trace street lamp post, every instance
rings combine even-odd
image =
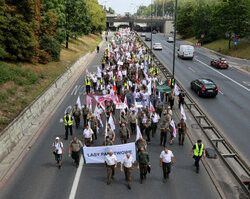
[[[150,47],[152,52],[152,0],[151,0],[151,4],[150,8],[151,12],[151,40]]]
[[[174,33],[174,38],[173,53],[173,74],[171,84],[172,87],[172,82],[174,81],[175,71],[175,59],[176,45],[176,33],[177,19],[177,0],[176,0],[175,5],[175,18]]]

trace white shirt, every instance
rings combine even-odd
[[[60,141],[58,143],[56,142],[53,143],[53,145],[56,149],[58,151],[57,154],[62,154],[63,143]]]
[[[113,154],[111,157],[109,154],[107,155],[105,160],[106,164],[110,166],[115,165],[115,164],[117,160],[116,156]]]
[[[90,129],[84,129],[83,134],[85,139],[86,138],[88,139],[91,138],[92,134],[93,134],[92,129],[88,128]]]
[[[160,155],[160,157],[164,163],[170,163],[171,162],[171,158],[175,156],[173,154],[172,151],[168,150],[168,153],[164,153],[166,152],[163,150]]]
[[[134,163],[133,157],[131,155],[129,159],[128,160],[127,156],[125,156],[122,161],[121,163],[122,163],[124,167],[129,168],[131,168],[133,163]]]
[[[160,118],[158,114],[156,112],[153,118],[153,123],[158,123]]]

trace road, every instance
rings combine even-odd
[[[175,165],[172,171],[169,181],[165,185],[162,181],[162,171],[159,165],[159,155],[163,148],[159,144],[159,129],[156,136],[149,147],[149,153],[152,166],[152,170],[147,179],[146,183],[142,185],[139,182],[139,171],[135,169],[133,172],[132,190],[128,191],[125,182],[124,176],[117,168],[115,179],[110,186],[106,185],[106,171],[102,165],[98,164],[81,165],[78,169],[82,169],[80,179],[76,193],[75,198],[121,198],[170,198],[189,198],[212,199],[220,198],[204,167],[201,166],[200,174],[195,174],[194,162],[189,153],[192,146],[187,138],[185,145],[180,147],[175,140],[174,145],[169,147],[173,152],[175,156]],[[59,121],[64,115],[66,109],[70,110],[70,106],[74,105],[79,95],[79,91],[75,91],[74,86],[68,95],[56,111],[52,118],[48,123],[37,140],[7,183],[0,192],[0,199],[22,199],[26,198],[47,199],[51,198],[56,199],[69,198],[72,186],[77,170],[73,165],[71,158],[64,154],[62,169],[60,171],[56,166],[54,158],[52,153],[51,146],[56,136],[64,138],[64,124]],[[96,66],[99,65],[103,47],[100,52],[88,68],[89,72],[96,71]],[[83,125],[81,122],[81,129],[73,129],[75,135],[80,138],[82,131]],[[103,138],[99,133],[97,141],[93,145],[101,145]],[[83,81],[81,77],[77,82],[75,86],[83,85]],[[84,105],[86,95],[81,93],[81,101]],[[70,141],[63,141],[66,151]],[[135,141],[135,135],[133,135],[130,142]],[[115,144],[119,144],[120,140],[116,139]]]
[[[250,129],[250,108],[249,104],[250,100],[250,76],[236,69],[231,66],[243,66],[247,65],[250,66],[250,62],[248,61],[231,58],[228,59],[230,66],[227,70],[219,70],[212,67],[210,65],[211,58],[218,58],[219,56],[206,49],[198,47],[195,47],[195,58],[192,60],[184,60],[176,58],[175,74],[178,80],[183,84],[185,88],[195,99],[222,130],[224,134],[249,163],[250,157],[249,143],[250,137]],[[208,99],[198,97],[190,88],[190,82],[198,78],[209,78],[215,81],[219,89],[219,93],[216,98]],[[173,44],[166,42],[166,37],[162,34],[153,34],[153,42],[160,42],[163,46],[163,51],[154,51],[165,65],[172,71],[173,61]],[[186,41],[181,40],[177,40],[176,50],[182,44],[186,44]]]

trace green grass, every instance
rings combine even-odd
[[[73,63],[82,55],[87,52],[95,50],[96,46],[102,41],[100,35],[96,35],[90,34],[77,39],[70,39],[69,43],[69,47],[67,50],[64,45],[61,52],[61,60],[57,62],[51,62],[45,65],[41,64],[34,64],[21,62],[13,63],[9,63],[0,61],[0,130],[4,129],[20,112],[42,92],[61,74]]]
[[[233,42],[231,42],[231,49],[228,48],[228,40],[222,39],[220,39],[204,45],[203,46],[203,47],[216,51],[222,54],[231,56],[241,58],[250,60],[250,44],[246,43],[248,42],[239,41],[237,47],[237,49],[235,49],[235,47],[233,44]],[[185,39],[193,43],[195,43],[199,41],[193,37],[191,38]]]

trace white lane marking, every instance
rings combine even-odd
[[[82,154],[80,158],[79,167],[78,166],[77,170],[72,186],[70,194],[69,199],[75,199],[76,193],[78,186],[81,174],[83,167],[83,159]]]
[[[250,81],[243,81],[243,83],[249,86],[250,86]]]
[[[188,69],[192,71],[193,73],[197,73],[196,72],[192,67],[188,67]]]
[[[81,87],[81,85],[76,85],[73,90],[72,89],[71,95],[76,95],[79,90]]]
[[[224,95],[224,93],[222,91],[218,90],[220,94]]]
[[[208,65],[204,63],[196,58],[194,58],[194,59],[202,64],[207,67],[221,75],[226,78],[233,82],[239,86],[243,88],[249,92],[250,92],[250,89],[249,89],[236,81],[229,77],[218,71],[213,68],[212,68]]]

